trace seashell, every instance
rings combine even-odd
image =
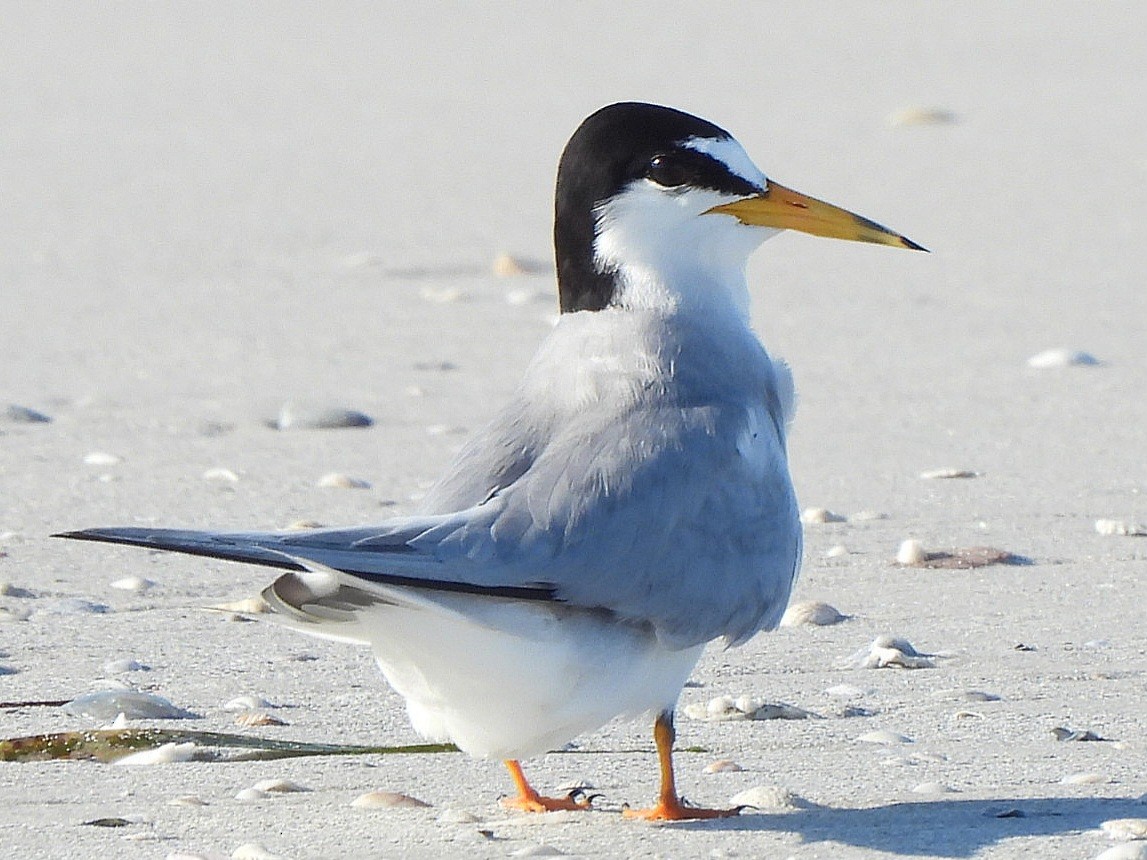
[[[1098,855],[1094,860],[1147,860],[1147,842],[1135,841],[1110,847]]]
[[[818,601],[805,601],[790,605],[781,619],[780,625],[788,627],[805,625],[822,626],[829,626],[843,621],[846,617],[829,604]]]
[[[147,591],[156,585],[154,581],[135,575],[121,578],[114,581],[110,584],[111,587],[120,590],[133,592],[138,594]]]
[[[1124,818],[1108,820],[1102,823],[1101,828],[1106,835],[1113,839],[1129,841],[1138,840],[1147,840],[1147,818]]]
[[[745,696],[734,699],[730,696],[719,696],[702,705],[694,703],[686,706],[683,710],[685,715],[693,719],[716,722],[747,720],[765,720],[780,719],[793,720],[815,718],[817,714],[783,703],[767,703]]]
[[[927,558],[927,553],[920,541],[913,539],[909,539],[903,541],[900,545],[896,555],[896,559],[897,563],[905,566],[922,564]]]
[[[730,804],[739,807],[751,807],[756,809],[776,811],[806,808],[812,805],[803,798],[788,790],[775,786],[757,786],[742,791],[730,798]]]
[[[1074,366],[1096,366],[1100,364],[1099,360],[1089,353],[1061,348],[1054,348],[1045,350],[1028,358],[1026,363],[1030,367],[1037,369],[1050,369]]]
[[[244,843],[234,850],[231,856],[231,860],[281,860],[280,856],[271,852],[263,846],[257,843]]]
[[[848,659],[849,664],[859,668],[881,668],[894,667],[910,669],[933,668],[935,664],[932,658],[938,655],[920,653],[905,639],[885,635],[876,638],[868,647],[857,652]]]
[[[117,464],[122,462],[122,458],[117,455],[105,452],[95,451],[85,455],[83,459],[84,464],[96,466],[108,466]]]
[[[310,519],[301,519],[289,523],[286,527],[287,530],[307,530],[323,528],[324,524],[319,521]]]
[[[104,673],[109,674],[118,674],[139,671],[150,671],[150,667],[131,658],[121,658],[123,659],[113,660],[104,664],[103,669]]]
[[[242,802],[254,802],[266,799],[270,796],[268,793],[255,788],[247,788],[241,790],[235,795],[235,799]]]
[[[280,778],[268,778],[260,781],[253,786],[254,789],[265,793],[299,793],[312,791],[311,789],[288,779]]]
[[[333,472],[323,475],[316,483],[317,487],[327,488],[350,489],[368,489],[371,487],[370,483],[364,480],[351,477],[342,473]]]
[[[919,126],[930,125],[945,125],[955,123],[957,119],[955,114],[950,110],[932,107],[911,106],[899,109],[888,116],[888,124],[893,127]]]
[[[1106,741],[1107,739],[1090,730],[1073,730],[1060,726],[1051,729],[1050,732],[1057,741],[1066,742],[1093,742]]]
[[[846,547],[838,544],[831,547],[823,553],[826,558],[841,558],[846,557],[851,554]]]
[[[239,475],[231,469],[220,467],[217,467],[206,470],[201,477],[206,481],[225,483],[234,483],[239,481]]]
[[[234,721],[237,725],[245,727],[276,726],[284,726],[289,724],[285,721],[259,710],[252,710],[240,713],[236,716]]]
[[[908,744],[913,743],[912,739],[904,735],[886,730],[874,730],[861,735],[855,740],[864,743],[890,745],[891,744]]]
[[[243,711],[254,710],[264,708],[274,708],[275,706],[266,700],[258,696],[251,694],[246,694],[232,699],[223,705],[223,709],[229,711]]]
[[[196,807],[208,806],[208,803],[196,795],[192,794],[185,794],[173,798],[166,802],[169,805],[175,806]]]
[[[152,749],[143,750],[117,759],[114,764],[124,766],[137,766],[192,761],[198,749],[195,743],[191,742],[184,743],[168,743]]]
[[[155,695],[132,690],[114,689],[91,693],[76,698],[61,706],[68,715],[103,720],[113,719],[122,712],[128,719],[183,719],[198,718],[196,714],[178,707],[165,698]]]
[[[1085,785],[1100,784],[1108,781],[1098,773],[1086,772],[1078,772],[1063,777],[1060,781],[1061,784],[1070,785]]]
[[[800,519],[802,523],[807,525],[814,524],[833,523],[846,522],[847,518],[840,514],[835,513],[825,508],[810,507],[805,509],[801,512]]]
[[[388,791],[372,791],[359,796],[351,803],[352,807],[359,808],[426,808],[432,805],[409,795]]]
[[[941,468],[923,471],[918,475],[922,479],[965,479],[978,477],[979,473],[970,470],[951,468]]]
[[[299,429],[334,429],[371,427],[374,422],[371,417],[360,411],[345,408],[313,407],[305,405],[287,403],[281,407],[276,417],[266,422],[268,427],[281,431]]]
[[[723,759],[712,762],[703,769],[703,773],[711,774],[743,771],[742,767],[734,761],[729,759]]]
[[[230,612],[249,614],[265,614],[271,611],[269,606],[261,596],[255,596],[236,601],[210,606],[209,609]]]
[[[1147,525],[1125,520],[1105,519],[1098,519],[1095,524],[1095,529],[1100,535],[1109,536],[1147,536]]]
[[[864,510],[852,514],[851,520],[855,522],[862,522],[881,521],[890,519],[890,515],[884,512],[869,510]]]
[[[507,253],[502,252],[495,257],[491,265],[491,273],[498,277],[515,277],[530,274],[531,270],[530,264]]]
[[[18,423],[50,423],[52,418],[43,413],[30,408],[15,404],[9,404],[4,412],[4,416],[9,420]]]

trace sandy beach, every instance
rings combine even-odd
[[[786,626],[733,650],[709,649],[679,702],[678,783],[694,803],[754,805],[736,819],[657,826],[621,820],[620,807],[651,802],[658,772],[648,723],[614,723],[526,766],[539,788],[591,785],[597,811],[524,816],[498,807],[511,786],[501,765],[450,753],[117,765],[75,760],[0,762],[0,854],[23,858],[402,858],[544,856],[707,858],[1147,858],[1147,535],[1147,414],[1147,112],[1147,9],[1132,3],[760,3],[713,5],[583,3],[550,11],[530,3],[483,6],[120,4],[104,8],[32,3],[4,10],[0,41],[0,740],[105,725],[50,703],[122,687],[161,696],[196,716],[128,724],[332,744],[383,746],[421,743],[366,650],[297,635],[259,614],[211,609],[256,596],[275,573],[231,563],[53,540],[51,533],[104,524],[271,530],[303,521],[353,526],[408,512],[466,438],[508,395],[557,314],[550,242],[555,162],[581,118],[613,100],[669,103],[727,127],[772,179],[883,222],[931,249],[927,255],[788,234],[768,242],[750,263],[754,325],[771,352],[793,365],[799,397],[789,459],[808,522],[796,602],[823,601],[846,617],[836,624]],[[1011,554],[986,567],[945,566],[944,556],[980,546]],[[370,791],[399,792],[429,806],[361,809],[351,802]],[[799,719],[714,719],[771,702]],[[319,428],[335,409],[369,415],[371,426]],[[1139,819],[1140,840],[1113,839],[1103,824]],[[249,791],[263,780],[284,780],[307,791]],[[236,724],[249,710],[265,725]]]

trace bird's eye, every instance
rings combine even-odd
[[[645,174],[647,178],[664,187],[676,187],[685,184],[691,177],[691,172],[688,167],[679,160],[667,155],[657,155],[650,161]]]

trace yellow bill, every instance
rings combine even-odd
[[[868,219],[833,205],[802,194],[771,181],[764,193],[722,204],[708,210],[703,214],[727,214],[736,217],[744,224],[782,229],[792,229],[820,236],[873,243],[926,251],[922,246]]]

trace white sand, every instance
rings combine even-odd
[[[90,8],[12,3],[0,31],[0,398],[50,414],[52,424],[0,423],[0,579],[8,583],[0,646],[0,701],[67,699],[94,689],[108,660],[132,658],[152,668],[120,677],[205,716],[176,727],[237,731],[224,703],[250,692],[270,700],[290,726],[242,731],[317,742],[400,743],[417,741],[366,654],[259,623],[235,623],[202,607],[255,594],[271,576],[251,567],[48,540],[53,530],[131,523],[268,528],[307,518],[330,524],[364,523],[402,510],[511,388],[553,313],[551,273],[501,280],[487,273],[497,252],[548,259],[552,174],[562,143],[585,113],[618,98],[656,100],[699,113],[732,130],[766,171],[787,184],[869,215],[934,249],[930,256],[787,235],[766,245],[751,267],[756,322],[770,348],[794,363],[802,400],[790,454],[802,501],[851,516],[849,523],[810,525],[798,599],[824,599],[852,618],[831,628],[788,627],[733,652],[708,654],[682,704],[730,694],[791,703],[825,720],[705,723],[681,718],[678,764],[683,793],[711,805],[753,786],[777,786],[809,801],[805,808],[687,826],[643,827],[610,812],[519,818],[496,806],[509,784],[500,766],[452,755],[114,767],[80,762],[0,765],[0,846],[13,858],[225,856],[251,841],[282,857],[503,857],[540,844],[584,856],[743,857],[1094,857],[1109,845],[1102,821],[1146,816],[1147,539],[1097,534],[1097,518],[1147,522],[1147,152],[1144,148],[1147,12],[1138,4],[739,4],[706,11],[684,4],[582,4],[566,14],[531,4],[389,12],[362,5],[334,11],[140,3]],[[580,740],[581,755],[550,755],[527,766],[540,788],[586,780],[603,794],[602,810],[651,801],[657,776],[647,725],[617,725]],[[1035,561],[968,571],[897,569],[889,562],[907,537],[933,550],[991,544]],[[368,429],[276,432],[261,425],[287,399],[364,410],[379,422]],[[932,670],[847,668],[847,657],[884,633],[941,656]],[[2,737],[87,727],[55,707],[0,711]],[[431,809],[355,810],[350,801],[369,790],[398,790],[434,804]],[[1084,350],[1102,364],[1036,371],[1024,362],[1045,349]],[[265,778],[287,778],[314,790],[243,803],[234,796]],[[888,117],[905,107],[950,111],[952,123],[892,126]],[[1054,726],[1093,731],[1115,743],[1055,742]],[[314,486],[329,471],[370,482],[366,491]],[[920,480],[934,468],[971,469],[975,479]],[[907,735],[913,744],[857,743],[875,731]],[[139,818],[127,828],[81,827],[97,817]],[[130,575],[156,583],[141,594],[111,586]],[[438,823],[443,809],[471,812],[481,823]],[[744,769],[705,775],[704,765],[725,757]],[[108,605],[108,613],[76,612],[75,598]],[[844,684],[862,691],[851,702],[824,692]],[[116,454],[121,463],[85,465],[90,452]],[[232,469],[238,482],[202,478],[212,468]],[[968,689],[996,694],[998,701],[967,701]],[[191,793],[208,806],[168,805]],[[847,704],[873,715],[841,718]]]

